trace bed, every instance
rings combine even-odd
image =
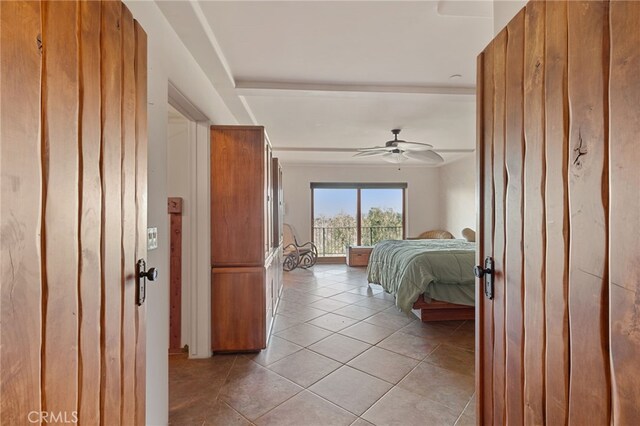
[[[462,319],[473,319],[475,314],[475,280],[474,273],[476,243],[458,239],[438,239],[436,240],[386,240],[377,244],[372,251],[367,271],[369,283],[380,284],[385,291],[395,296],[396,306],[405,313],[419,308],[422,321],[432,321]]]

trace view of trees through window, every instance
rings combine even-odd
[[[342,256],[346,254],[346,247],[350,245],[373,245],[385,239],[403,239],[403,188],[314,188],[313,193],[313,238],[321,256]]]

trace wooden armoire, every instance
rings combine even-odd
[[[258,351],[265,348],[282,286],[282,240],[281,233],[282,201],[281,168],[274,157],[262,126],[211,126],[211,199],[212,325],[212,352]]]

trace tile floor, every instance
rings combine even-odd
[[[284,289],[268,348],[258,354],[220,355],[201,360],[189,360],[180,356],[170,357],[170,425],[288,425],[297,426],[398,425],[407,426],[474,425],[474,321],[457,321],[423,324],[415,316],[402,314],[393,306],[393,298],[383,292],[379,286],[367,284],[365,268],[352,268],[342,265],[317,265],[310,270],[296,270],[285,274]]]

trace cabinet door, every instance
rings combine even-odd
[[[260,266],[264,264],[264,257],[265,191],[264,130],[260,127],[245,127],[213,126],[211,130],[211,245],[212,267],[239,266]]]
[[[266,311],[265,290],[265,270],[261,267],[255,268],[214,268],[212,272],[212,351],[247,351],[264,349],[266,345],[265,320]]]

